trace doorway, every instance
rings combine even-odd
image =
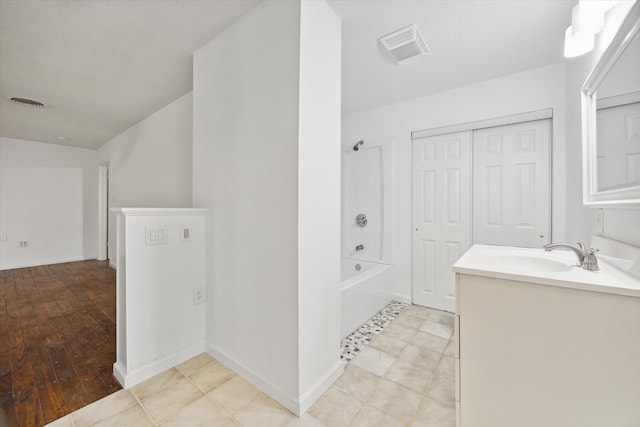
[[[451,269],[456,260],[474,243],[528,247],[540,247],[551,240],[551,116],[535,120],[526,120],[526,115],[523,121],[472,123],[471,127],[459,132],[441,132],[435,129],[434,134],[413,135],[412,199],[413,203],[412,246],[412,297],[414,304],[455,312],[455,276]]]
[[[109,164],[99,165],[98,172],[99,173],[98,180],[98,252],[97,259],[103,261],[109,259],[109,208]]]

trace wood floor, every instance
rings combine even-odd
[[[41,426],[122,388],[112,376],[112,366],[115,361],[115,271],[104,261],[83,261],[78,262],[0,271],[0,426]]]

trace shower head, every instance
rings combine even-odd
[[[360,150],[359,149],[359,146],[364,144],[364,142],[365,141],[361,140],[359,141],[353,146],[353,150],[356,151]]]

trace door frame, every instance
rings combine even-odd
[[[108,260],[108,222],[109,200],[109,164],[107,163],[98,167],[98,243],[97,260]]]

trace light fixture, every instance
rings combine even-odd
[[[578,4],[573,7],[572,12],[572,23],[565,32],[565,36],[564,57],[575,57],[586,53],[592,50],[594,46],[595,35],[603,30],[605,19],[605,12],[617,4],[619,0],[580,0]]]
[[[594,45],[594,35],[575,36],[571,25],[565,30],[564,56],[568,58],[579,56],[584,54],[588,52],[593,49]]]
[[[594,7],[587,3],[599,3],[598,1],[588,2],[580,1],[572,10],[572,33],[574,37],[584,37],[597,34],[604,28],[604,13],[600,7]]]
[[[383,45],[398,64],[415,57],[426,54],[430,54],[429,50],[416,24],[415,23],[380,38],[379,41]]]

